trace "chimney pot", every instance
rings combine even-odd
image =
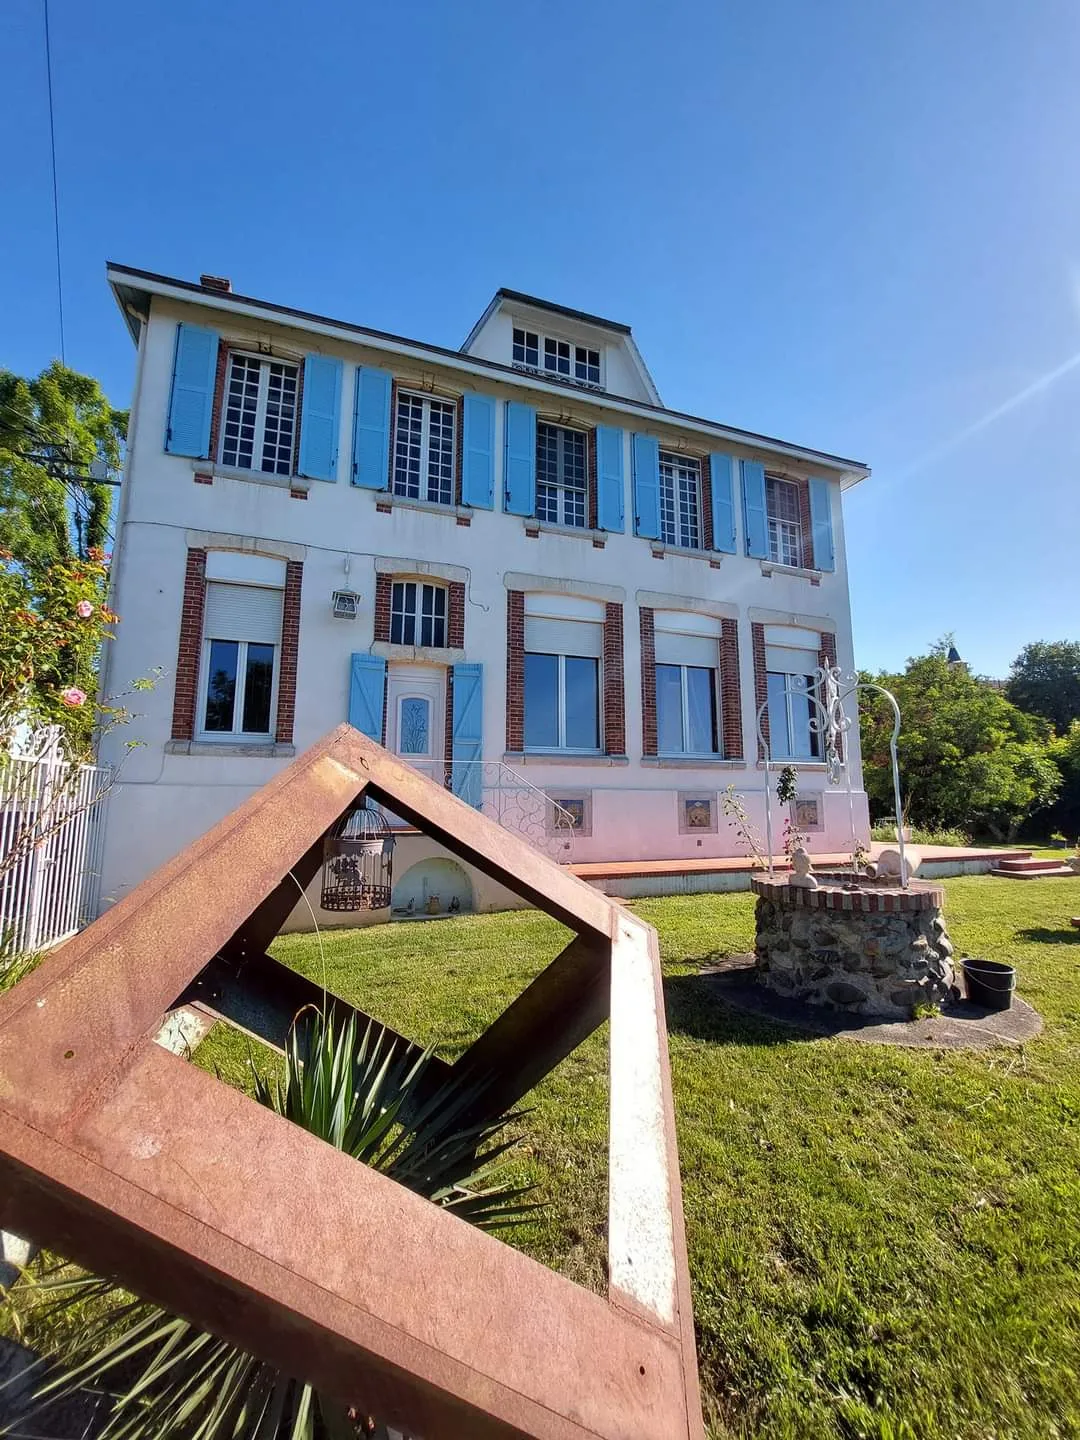
[[[231,280],[225,277],[208,274],[200,274],[200,281],[201,287],[223,293],[230,293],[232,289]]]

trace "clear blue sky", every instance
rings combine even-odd
[[[857,660],[870,667],[897,665],[949,628],[974,669],[999,676],[1026,640],[1080,635],[1080,7],[1072,0],[763,0],[758,4],[568,0],[390,4],[297,0],[51,0],[68,362],[101,378],[115,404],[128,402],[135,354],[102,277],[106,258],[195,279],[202,269],[230,276],[241,292],[456,346],[498,285],[507,285],[629,322],[668,405],[870,462],[875,472],[846,502]],[[5,0],[0,18],[0,122],[8,139],[0,199],[0,365],[35,373],[58,351],[41,0]],[[1075,356],[1077,366],[1038,386]]]

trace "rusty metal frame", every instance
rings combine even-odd
[[[0,1222],[93,1268],[351,1404],[357,1398],[386,1421],[430,1438],[562,1440],[699,1437],[703,1435],[658,951],[653,929],[352,729],[342,725],[53,956],[0,1000]],[[324,834],[364,790],[455,853],[571,928],[576,937],[454,1066],[490,1080],[493,1107],[517,1100],[610,1014],[609,1290],[602,1299],[367,1168],[152,1042],[164,1014],[211,962],[259,974],[267,946],[296,901],[296,887],[316,874]]]

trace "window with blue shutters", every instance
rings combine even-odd
[[[219,342],[217,332],[181,322],[177,329],[165,449],[170,453],[198,458],[208,458]]]
[[[535,514],[535,474],[537,434],[535,408],[529,405],[510,401],[506,407],[505,463],[505,483],[504,509],[510,513],[526,516]]]
[[[327,481],[336,481],[338,459],[343,362],[335,358],[310,353],[304,360],[304,379],[300,437],[299,472],[305,477]]]
[[[352,479],[353,485],[383,491],[389,484],[389,463],[392,378],[389,372],[366,366],[357,368],[354,408]]]
[[[750,557],[766,559],[769,554],[768,541],[764,466],[761,462],[744,459],[740,461],[740,468],[746,553]]]
[[[713,549],[730,554],[736,552],[736,527],[734,489],[735,460],[730,454],[715,452],[710,457],[710,479],[713,533]]]
[[[636,433],[632,440],[633,486],[635,533],[641,537],[655,539],[660,537],[660,475],[659,442],[655,437]]]
[[[453,792],[467,803],[479,809],[482,803],[482,778],[483,666],[478,663],[461,663],[452,667],[453,704],[452,727],[452,765],[451,780]]]
[[[491,509],[494,501],[495,441],[495,400],[489,397],[478,395],[465,395],[463,402],[463,450],[462,503],[467,506]]]
[[[624,498],[623,431],[616,427],[600,425],[596,431],[597,461],[597,517],[599,528],[606,531],[620,533],[624,531]]]
[[[835,555],[832,520],[831,489],[829,481],[818,477],[812,477],[809,482],[809,495],[814,563],[816,568],[825,571],[835,571]]]
[[[355,653],[351,658],[349,698],[348,707],[348,722],[357,730],[378,742],[382,743],[384,701],[386,685],[386,661],[380,657],[364,653]]]

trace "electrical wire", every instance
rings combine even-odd
[[[64,315],[57,172],[51,49],[49,18],[49,0],[43,0],[49,122],[56,264],[56,269],[61,363],[66,365]]]

